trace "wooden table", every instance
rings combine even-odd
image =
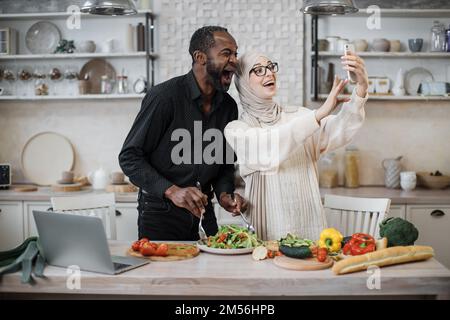
[[[368,289],[367,284],[370,274],[363,272],[338,276],[334,275],[330,269],[318,271],[295,271],[285,270],[275,266],[272,260],[253,261],[251,255],[227,256],[202,253],[197,257],[190,260],[171,262],[152,262],[145,266],[114,276],[85,272],[81,272],[81,289],[69,290],[66,285],[68,277],[66,269],[49,266],[45,269],[46,279],[37,279],[35,286],[20,284],[20,275],[17,273],[4,276],[0,284],[0,295],[6,297],[26,297],[87,298],[91,297],[122,298],[213,298],[235,299],[239,297],[275,298],[358,297],[415,297],[448,298],[450,294],[450,271],[433,258],[427,261],[387,267],[380,269],[381,281],[381,289]],[[124,254],[129,243],[111,243],[112,254]]]

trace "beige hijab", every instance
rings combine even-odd
[[[267,57],[260,53],[254,52],[250,52],[245,54],[240,58],[235,78],[235,84],[238,91],[243,111],[240,119],[252,127],[261,127],[261,124],[272,125],[276,123],[281,117],[281,107],[271,99],[263,99],[255,95],[249,83],[250,72],[259,57]],[[255,172],[245,177],[246,185],[246,196],[249,202],[249,207],[246,214],[250,216],[253,225],[259,238],[267,241],[267,227],[266,200],[270,195],[266,193],[266,178],[263,172]]]

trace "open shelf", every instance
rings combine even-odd
[[[388,100],[395,101],[450,101],[450,96],[401,96],[387,95],[383,95],[369,94],[369,101],[371,100],[390,101]],[[328,94],[319,94],[318,96],[319,100],[326,100],[328,96]],[[342,95],[342,97],[350,97],[350,95]]]
[[[14,13],[0,14],[0,20],[22,20],[43,19],[61,19],[66,18],[73,15],[73,13],[63,12],[50,12],[48,13]],[[155,17],[151,10],[138,10],[138,14],[134,15],[114,16],[114,18],[127,17],[141,17],[148,13],[153,17]],[[95,18],[111,18],[111,16],[95,15],[90,14],[80,13],[81,17],[90,19]]]
[[[30,101],[53,100],[113,100],[136,99],[142,99],[146,94],[87,94],[85,95],[59,95],[61,96],[56,95],[50,96],[52,95],[46,96],[0,96],[0,102],[5,101]]]
[[[51,59],[72,59],[95,58],[132,58],[145,57],[147,53],[143,52],[128,52],[126,53],[84,53],[62,54],[35,54],[13,55],[0,55],[0,60],[28,60]],[[157,53],[150,53],[149,56],[150,59],[157,59]]]
[[[450,58],[450,52],[357,52],[357,56],[358,55],[362,57],[373,58]],[[343,53],[324,51],[319,51],[319,57],[341,57]],[[314,55],[314,52],[311,52],[311,55]]]
[[[414,17],[431,18],[450,17],[450,8],[448,9],[381,9],[380,11],[381,17],[405,17],[409,18]],[[347,18],[356,17],[367,17],[372,15],[374,13],[367,13],[366,8],[358,10],[360,11],[354,14],[340,15],[336,15],[331,17],[343,17]]]

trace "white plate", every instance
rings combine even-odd
[[[74,150],[69,140],[63,136],[52,132],[44,132],[36,135],[29,139],[23,148],[21,160],[23,172],[26,178],[37,185],[48,186],[56,183],[61,177],[62,172],[72,170],[74,162]]]
[[[47,54],[54,53],[61,39],[61,35],[59,30],[57,26],[50,22],[45,21],[41,21],[32,25],[27,32],[25,39],[26,45],[30,52],[34,54]]]
[[[410,95],[415,96],[419,95],[417,92],[420,85],[422,81],[434,81],[434,79],[432,73],[426,69],[421,67],[417,67],[408,71],[405,76],[405,88],[409,96]]]
[[[202,242],[197,242],[197,245],[200,250],[206,252],[215,254],[226,255],[234,255],[247,254],[252,253],[254,248],[231,249],[225,249],[213,248],[207,246],[207,245],[200,243]]]

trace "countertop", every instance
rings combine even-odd
[[[331,194],[347,196],[381,198],[390,198],[393,205],[417,204],[450,205],[450,189],[438,190],[418,189],[408,192],[398,189],[389,189],[382,187],[362,187],[353,189],[343,188],[321,189],[322,198],[326,194]],[[52,196],[67,196],[94,193],[100,191],[94,191],[89,188],[85,188],[81,191],[77,192],[56,193],[51,191],[49,187],[40,187],[36,192],[15,192],[12,187],[10,190],[0,190],[0,201],[49,201]],[[116,193],[116,202],[137,202],[137,193]],[[237,190],[243,195],[243,189]]]
[[[255,261],[248,255],[218,255],[202,253],[198,257],[189,260],[170,262],[151,262],[147,265],[115,276],[85,272],[81,272],[81,289],[69,290],[66,286],[68,276],[67,269],[49,266],[45,270],[45,278],[36,278],[35,285],[24,285],[20,283],[20,273],[5,275],[0,286],[0,295],[6,296],[19,293],[39,297],[45,295],[72,295],[80,297],[87,295],[97,295],[105,297],[163,297],[176,298],[189,297],[193,298],[210,297],[236,298],[241,297],[313,297],[336,296],[340,297],[385,296],[430,296],[446,298],[450,295],[450,271],[434,259],[426,261],[380,268],[380,289],[368,289],[367,283],[371,274],[363,272],[337,276],[329,269],[317,271],[294,271],[282,269],[273,264],[273,260]],[[130,243],[123,242],[110,242],[112,254],[124,255]]]

